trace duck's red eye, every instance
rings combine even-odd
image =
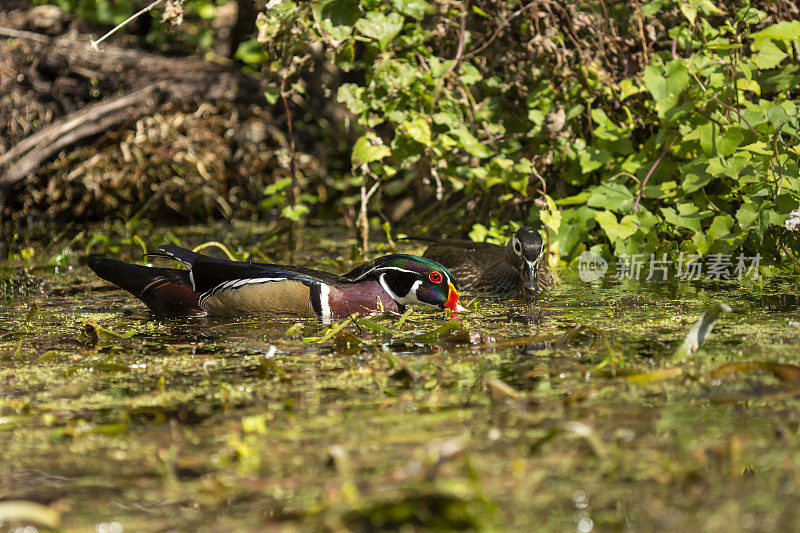
[[[432,283],[438,284],[442,282],[442,275],[438,272],[434,272],[429,273],[429,278]]]

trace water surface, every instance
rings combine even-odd
[[[398,316],[372,316],[373,321],[399,331],[389,334],[352,324],[325,342],[314,341],[329,330],[316,320],[287,318],[161,320],[152,316],[138,301],[92,276],[78,255],[70,269],[39,268],[19,287],[20,275],[6,268],[7,290],[0,306],[0,437],[2,441],[0,499],[38,502],[56,515],[63,529],[110,531],[301,529],[371,530],[409,524],[414,528],[605,530],[737,530],[794,529],[799,520],[800,463],[800,369],[784,365],[800,365],[800,316],[796,278],[776,277],[756,282],[581,282],[574,273],[562,272],[562,283],[541,298],[534,310],[522,301],[478,298],[473,309],[460,314],[460,329],[421,342],[417,336],[447,324],[447,314],[416,309],[398,329]],[[732,306],[697,353],[684,361],[669,358],[701,313],[719,300]],[[323,249],[298,260],[315,267],[328,253]],[[325,267],[343,272],[351,263],[341,260]]]

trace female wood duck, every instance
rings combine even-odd
[[[553,279],[546,266],[542,262],[544,254],[542,253],[543,243],[540,234],[531,227],[524,226],[517,230],[505,246],[464,240],[446,239],[431,239],[435,242],[424,252],[423,257],[434,260],[449,269],[455,276],[463,290],[493,293],[509,293],[521,287],[524,296],[528,298],[537,295],[540,287],[547,288],[553,286]]]
[[[182,262],[188,269],[148,267],[100,257],[90,257],[88,265],[98,276],[130,292],[157,313],[174,316],[199,316],[286,315],[340,319],[356,312],[366,313],[379,310],[380,305],[387,311],[403,312],[406,304],[425,303],[439,308],[461,311],[457,286],[453,276],[447,269],[431,260],[404,254],[387,255],[360,266],[342,276],[301,267],[235,261],[212,258],[174,245],[162,245],[152,256],[172,259]]]

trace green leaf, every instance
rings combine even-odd
[[[584,191],[575,195],[557,200],[555,202],[556,205],[578,205],[585,204],[591,195],[590,191]]]
[[[339,89],[337,95],[337,100],[340,102],[345,104],[354,115],[359,115],[369,109],[368,105],[364,100],[366,89],[353,83],[344,83]]]
[[[739,209],[736,214],[736,219],[738,220],[740,227],[744,230],[748,229],[751,226],[758,216],[758,209],[755,203],[744,203]]]
[[[751,38],[757,41],[764,39],[787,40],[793,41],[800,40],[800,21],[796,20],[791,22],[787,21],[779,22],[750,35]]]
[[[751,162],[751,157],[747,154],[741,154],[744,156],[736,156],[727,158],[717,157],[709,159],[706,171],[713,176],[723,175],[736,179],[742,180],[741,171]]]
[[[708,173],[699,170],[695,171],[690,171],[684,175],[684,179],[681,185],[684,192],[686,193],[690,193],[700,189],[712,180],[712,176]]]
[[[427,121],[422,118],[416,118],[412,120],[403,122],[402,128],[407,135],[412,139],[426,146],[431,146],[431,130]]]
[[[720,157],[715,157],[708,160],[708,164],[706,168],[706,172],[713,176],[716,176],[722,174],[726,168],[724,159]]]
[[[787,214],[794,210],[798,208],[798,201],[789,193],[785,193],[778,195],[775,199],[775,203],[778,213],[783,214]]]
[[[710,156],[727,156],[733,154],[744,139],[744,135],[741,129],[737,126],[729,126],[724,133],[720,134],[718,125],[712,121],[697,127],[701,147],[706,154]]]
[[[413,339],[415,342],[426,343],[434,343],[444,338],[453,332],[461,328],[461,323],[457,320],[451,320],[436,328],[427,332],[414,336]]]
[[[741,150],[745,150],[754,153],[764,155],[772,155],[773,152],[769,149],[767,144],[763,141],[757,141],[753,143],[742,147],[741,146]]]
[[[555,203],[549,195],[545,195],[545,199],[548,209],[540,211],[540,218],[543,224],[553,230],[557,234],[559,233],[562,220],[562,216]]]
[[[381,49],[384,49],[388,43],[392,41],[400,32],[402,28],[404,19],[402,15],[394,11],[388,15],[371,11],[367,13],[366,17],[358,20],[355,25],[359,32],[366,36],[378,41]]]
[[[471,8],[473,12],[485,18],[491,18],[491,15],[490,15],[480,8],[473,5]]]
[[[678,1],[679,7],[681,12],[688,21],[690,25],[694,25],[697,15],[697,7],[691,3],[686,1]]]
[[[274,86],[267,86],[265,93],[265,98],[269,104],[274,105],[277,101],[280,96],[280,91],[278,87]]]
[[[265,187],[263,191],[263,195],[268,196],[274,195],[282,191],[288,187],[293,181],[291,177],[286,177],[280,179],[273,183]]]
[[[666,118],[679,103],[681,94],[688,84],[689,78],[688,70],[680,60],[672,60],[665,66],[647,65],[641,78],[646,88],[652,95],[656,103],[656,109],[660,118]]]
[[[490,149],[480,143],[477,138],[473,136],[465,126],[454,129],[453,132],[458,138],[462,148],[475,157],[484,158],[491,156],[493,153]]]
[[[263,44],[254,39],[250,39],[240,44],[235,53],[235,58],[246,64],[251,65],[259,64],[267,60],[267,55]]]
[[[664,199],[674,197],[677,193],[677,183],[673,180],[666,181],[656,184],[651,184],[645,185],[642,195],[645,198],[655,198]]]
[[[604,231],[612,243],[618,240],[623,240],[628,238],[637,232],[638,228],[633,217],[630,215],[623,217],[622,222],[618,222],[616,216],[610,211],[605,210],[603,211],[597,211],[595,215],[596,220]]]
[[[575,251],[581,248],[581,245],[586,244],[596,225],[595,214],[595,210],[582,205],[581,207],[564,209],[560,211],[562,219],[558,233],[558,240],[560,251],[562,256],[571,257]]]
[[[728,236],[733,225],[733,218],[728,214],[723,214],[715,217],[706,233],[708,240],[712,242],[715,240]]]
[[[359,2],[356,0],[322,0],[312,3],[312,13],[315,21],[322,33],[328,35],[336,46],[352,34],[353,26],[360,17]]]
[[[652,230],[660,220],[657,216],[653,214],[645,208],[640,205],[635,215],[631,215],[644,233],[646,233]],[[624,221],[627,219],[627,215],[623,220]]]
[[[779,214],[776,210],[772,209],[765,209],[760,212],[759,217],[759,223],[762,229],[762,231],[770,226],[783,226],[785,219],[787,218],[785,214]]]
[[[718,37],[706,43],[705,44],[704,48],[708,50],[729,50],[738,49],[742,47],[742,45],[738,43],[732,43],[729,39],[722,37]]]
[[[352,162],[353,166],[380,160],[392,154],[390,148],[384,145],[371,145],[366,135],[364,135],[357,140],[354,146],[352,154]]]
[[[438,57],[432,56],[429,61],[429,66],[431,70],[431,76],[434,78],[438,78],[442,76],[453,63],[453,60],[440,61]]]
[[[421,19],[427,14],[433,13],[433,8],[429,3],[424,0],[393,0],[393,4],[396,9],[403,14],[419,20]]]
[[[776,67],[787,57],[787,54],[777,47],[773,41],[769,39],[763,39],[756,42],[753,47],[757,53],[752,55],[752,60],[759,69],[770,69]]]
[[[752,91],[755,95],[760,96],[761,94],[761,88],[758,82],[754,80],[749,80],[744,78],[740,78],[736,80],[737,89],[744,91]]]
[[[483,78],[480,72],[476,67],[469,63],[462,63],[461,66],[462,75],[458,78],[466,85],[471,85],[483,79]]]
[[[720,8],[715,5],[711,0],[691,0],[692,3],[697,6],[704,15],[722,14],[723,12]]]
[[[296,204],[298,205],[286,206],[281,210],[281,215],[285,218],[292,221],[297,221],[307,214],[309,213],[309,208],[304,204]]]
[[[582,172],[587,174],[598,169],[608,162],[610,154],[606,149],[600,149],[590,146],[581,152],[579,156],[579,162]]]
[[[444,111],[442,112],[438,112],[433,115],[433,120],[435,124],[447,126],[453,129],[457,128],[461,123],[460,117],[454,113],[450,111]]]
[[[628,188],[619,183],[613,182],[609,182],[594,188],[591,192],[586,204],[591,207],[602,208],[622,213],[631,211],[634,196]]]
[[[701,228],[700,224],[701,218],[698,208],[691,204],[679,204],[680,214],[676,212],[674,208],[660,208],[666,222],[671,225],[685,228],[697,233],[701,233]]]
[[[642,81],[645,87],[651,94],[656,101],[664,98],[668,96],[666,81],[663,74],[662,69],[653,65],[646,66],[642,75]]]
[[[641,92],[644,91],[644,87],[636,83],[634,79],[627,78],[622,80],[619,84],[620,89],[619,94],[619,98],[621,101],[627,99],[628,97]]]

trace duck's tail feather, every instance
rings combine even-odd
[[[131,293],[146,304],[150,309],[157,313],[172,316],[201,316],[207,314],[198,303],[199,294],[194,291],[188,270],[148,267],[108,258],[96,257],[89,257],[88,266],[100,277]]]

